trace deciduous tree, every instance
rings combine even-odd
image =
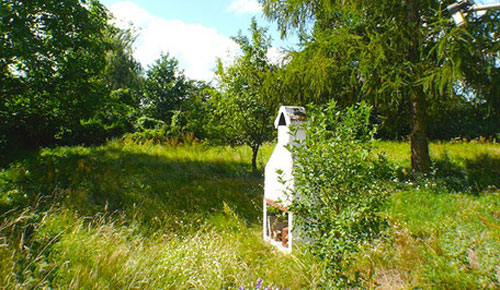
[[[18,145],[22,143],[33,146],[50,144],[80,128],[80,121],[90,118],[99,107],[102,98],[106,97],[106,91],[101,80],[101,73],[105,65],[106,44],[103,36],[107,28],[108,14],[104,7],[97,1],[90,0],[46,1],[24,1],[2,0],[0,5],[1,9],[0,36],[0,115],[1,132],[7,135],[7,139]]]
[[[232,143],[249,145],[252,150],[252,171],[257,172],[257,157],[259,149],[264,142],[271,139],[273,132],[272,122],[278,103],[272,96],[273,75],[278,67],[270,63],[267,54],[271,46],[271,40],[267,33],[267,29],[258,26],[254,18],[250,27],[251,39],[241,34],[232,38],[241,47],[242,55],[236,58],[232,64],[226,66],[219,59],[217,72],[220,94],[213,99],[216,105],[215,115],[225,128],[225,139]]]
[[[160,120],[169,124],[174,110],[180,110],[181,106],[187,95],[189,87],[189,82],[184,75],[183,71],[178,68],[178,61],[167,53],[161,56],[155,62],[146,72],[147,76],[144,85],[144,94],[141,101],[144,111],[147,116]]]

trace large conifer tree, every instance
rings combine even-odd
[[[480,26],[486,31],[480,34],[473,34],[468,30],[455,27],[444,10],[453,1],[393,0],[341,0],[260,0],[264,7],[265,14],[271,19],[276,20],[284,35],[291,30],[298,32],[302,39],[303,49],[295,54],[290,64],[289,77],[299,81],[300,90],[323,101],[332,98],[345,105],[364,99],[376,105],[376,110],[392,111],[404,104],[408,113],[411,130],[411,164],[414,171],[427,172],[430,167],[430,161],[427,136],[428,118],[428,107],[437,104],[437,100],[455,97],[464,91],[464,87],[473,88],[472,76],[486,67],[494,68],[491,63],[498,59],[498,47],[476,45],[488,38],[498,39],[499,35],[493,33],[499,24]],[[489,24],[498,19],[498,14],[490,13],[483,17]],[[484,76],[481,81],[475,76],[476,83],[484,82]],[[475,24],[473,20],[471,29],[478,30]],[[476,92],[475,97],[487,97]]]

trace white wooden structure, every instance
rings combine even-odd
[[[263,205],[263,234],[264,240],[268,241],[279,249],[285,252],[291,252],[293,240],[293,214],[286,209],[290,204],[293,198],[291,191],[294,185],[293,178],[293,168],[294,164],[291,152],[285,146],[297,146],[297,140],[302,140],[306,138],[302,123],[307,119],[304,107],[282,106],[274,123],[275,127],[278,131],[278,142],[265,168],[264,198]],[[293,126],[297,129],[296,134],[292,134],[290,126]]]

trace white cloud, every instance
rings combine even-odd
[[[286,63],[287,52],[282,50],[279,48],[272,46],[267,52],[267,57],[270,63],[280,65]]]
[[[146,67],[151,64],[159,57],[161,53],[169,53],[180,61],[180,67],[184,69],[186,74],[189,78],[201,80],[211,80],[214,75],[213,71],[215,67],[217,56],[227,62],[238,53],[239,48],[237,44],[229,38],[219,33],[214,29],[195,24],[187,24],[179,20],[169,20],[152,15],[132,2],[125,1],[116,3],[109,8],[117,19],[116,25],[120,27],[127,27],[131,22],[139,31],[139,36],[136,42],[135,57]]]
[[[262,8],[260,4],[255,0],[236,0],[232,2],[230,8],[229,6],[229,10],[238,13],[253,13],[260,12]]]

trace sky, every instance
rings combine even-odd
[[[134,53],[136,58],[146,69],[163,53],[168,53],[179,61],[179,66],[189,78],[209,81],[213,79],[216,59],[220,57],[223,61],[228,62],[238,55],[238,45],[231,40],[230,36],[236,36],[240,30],[246,35],[250,37],[249,29],[252,17],[256,17],[258,24],[269,28],[269,33],[273,39],[269,57],[272,61],[277,61],[283,54],[282,49],[296,46],[297,40],[294,36],[282,41],[276,24],[268,21],[264,18],[260,6],[256,0],[130,0],[126,1],[114,0],[100,0],[112,12],[116,19],[116,25],[123,28],[130,27],[131,23],[135,27],[138,37],[136,41]]]
[[[123,28],[133,25],[137,31],[138,36],[135,46],[135,56],[146,69],[163,53],[168,53],[179,61],[179,65],[188,77],[192,79],[209,81],[213,79],[216,59],[220,58],[226,62],[230,62],[239,52],[238,46],[229,37],[237,35],[239,31],[250,37],[248,30],[252,17],[256,17],[258,24],[269,28],[269,33],[273,39],[272,48],[269,53],[269,58],[274,61],[278,61],[283,55],[283,49],[297,47],[297,37],[292,36],[288,39],[282,40],[276,24],[265,19],[257,0],[113,0],[100,0],[113,13],[117,20],[116,24]],[[499,0],[478,0],[479,3],[498,3]]]

